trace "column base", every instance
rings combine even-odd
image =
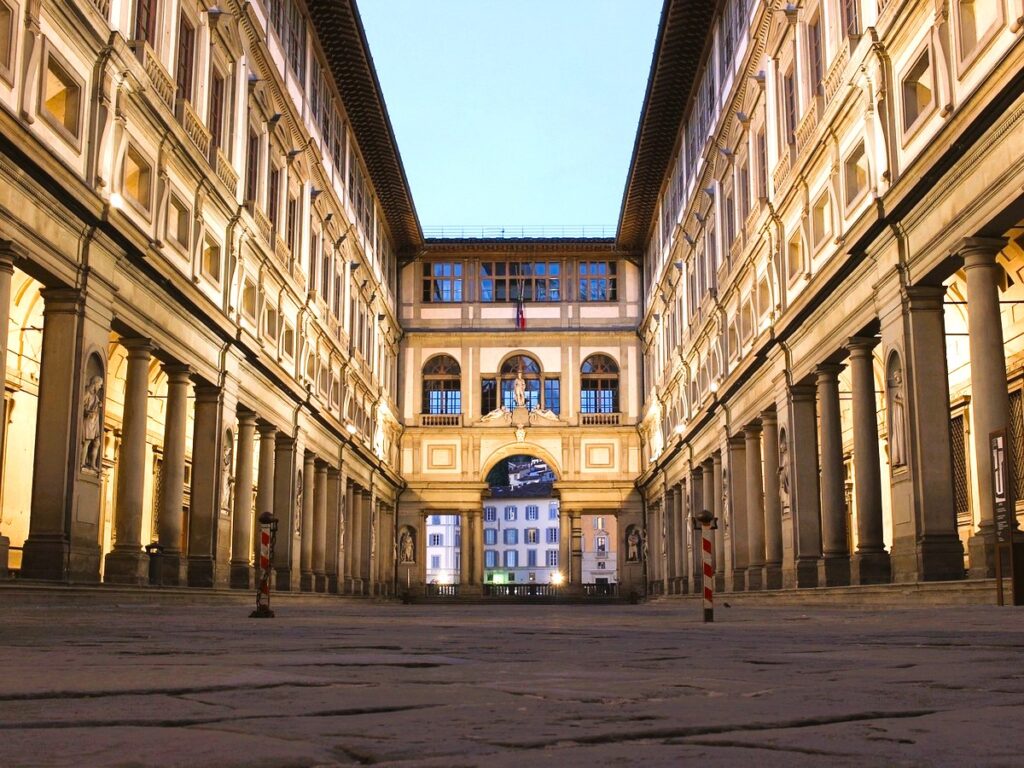
[[[756,565],[750,566],[746,569],[746,587],[747,591],[762,591],[764,588],[764,565]]]
[[[731,581],[727,586],[728,590],[734,592],[741,592],[745,591],[746,583],[746,568],[740,568],[732,570]]]
[[[995,578],[996,554],[995,532],[993,526],[982,527],[969,538],[968,543],[969,565],[969,577],[973,579]]]
[[[919,581],[936,581],[959,580],[965,577],[962,542],[955,534],[942,537],[930,537],[924,538],[917,543],[918,577]]]
[[[316,593],[326,593],[327,589],[327,578],[326,574],[315,574],[314,581]]]
[[[291,576],[291,568],[275,568],[274,590],[281,592],[288,592],[292,591]]]
[[[851,561],[851,570],[852,582],[859,585],[874,584],[885,584],[891,582],[892,571],[889,553],[883,552],[859,552],[854,555]]]
[[[41,535],[28,537],[23,548],[22,565],[19,575],[21,579],[41,580],[63,582],[68,581],[68,576],[65,570],[70,548],[68,542],[60,535],[47,536]]]
[[[140,586],[149,584],[149,557],[140,549],[120,549],[116,548],[106,555],[104,569],[104,583]]]
[[[158,555],[150,555],[157,558],[155,572],[156,579],[155,584],[159,586],[180,586],[182,582],[182,569],[183,559],[180,552],[172,553],[164,552]]]
[[[795,569],[795,586],[798,588],[815,588],[819,586],[819,567],[817,558],[812,559],[805,558],[796,560]]]
[[[299,591],[305,592],[309,592],[313,591],[314,583],[314,576],[312,572],[303,572],[300,574]]]
[[[327,574],[327,592],[330,594],[339,594],[339,577],[335,574]]]
[[[230,570],[229,584],[232,589],[238,589],[247,590],[253,588],[252,576],[253,572],[253,568],[247,563],[231,563]]]
[[[190,557],[187,560],[187,586],[198,588],[212,588],[215,583],[215,564],[213,558],[208,556]]]
[[[821,559],[819,566],[819,583],[823,586],[850,586],[850,558],[846,554],[836,556],[826,556]]]
[[[684,595],[689,593],[689,586],[687,577],[680,577],[678,580],[678,594]]]
[[[764,567],[764,588],[768,590],[777,590],[782,589],[783,583],[783,577],[781,565],[777,564],[766,564]]]

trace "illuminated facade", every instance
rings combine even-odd
[[[1005,428],[1015,488],[1024,488],[1024,319],[1024,167],[1023,0],[806,0],[802,2],[666,0],[617,232],[610,238],[423,237],[354,0],[226,0],[215,7],[192,0],[65,0],[44,4],[0,0],[0,286],[3,400],[0,556],[22,579],[139,584],[157,583],[250,587],[256,515],[269,510],[281,521],[275,563],[277,588],[378,595],[430,582],[429,520],[441,514],[458,518],[461,590],[484,591],[486,550],[487,473],[502,460],[523,454],[545,463],[558,507],[557,563],[570,587],[606,577],[628,592],[682,593],[697,586],[692,513],[707,507],[719,518],[715,563],[721,587],[739,590],[991,576],[994,534],[988,436]],[[591,520],[600,518],[614,559],[602,562]]]

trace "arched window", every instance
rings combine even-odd
[[[461,414],[461,368],[455,359],[447,355],[439,355],[430,359],[423,368],[422,377],[423,392],[422,413],[427,414]]]
[[[515,381],[521,371],[526,384],[526,407],[531,410],[541,407],[541,372],[539,364],[532,357],[525,355],[513,355],[503,363],[499,372],[501,399],[502,404],[506,409],[513,410],[516,406],[514,392]]]
[[[619,413],[619,369],[615,361],[606,355],[598,354],[587,358],[581,367],[581,413]]]

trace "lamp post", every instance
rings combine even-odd
[[[712,561],[713,553],[712,530],[717,529],[717,521],[709,510],[703,510],[694,516],[694,528],[700,526],[702,541],[703,622],[708,623],[714,621],[713,595],[714,589],[714,566]]]
[[[250,614],[250,618],[274,618],[274,613],[270,608],[270,587],[274,549],[278,527],[278,519],[268,511],[261,514],[259,518],[260,527],[259,576],[256,598],[256,609]]]

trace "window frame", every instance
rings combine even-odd
[[[151,220],[155,198],[154,189],[157,172],[152,157],[136,142],[130,140],[125,143],[125,150],[121,160],[119,187],[122,199],[140,214],[144,216],[147,221]],[[126,178],[129,158],[133,152],[140,161],[145,164],[148,177],[146,200],[140,200],[126,193]]]
[[[17,59],[17,50],[19,37],[17,33],[19,25],[20,13],[19,4],[10,0],[0,0],[0,5],[5,6],[10,16],[10,27],[7,42],[6,40],[7,54],[6,60],[0,60],[0,78],[10,86],[14,86],[14,70]]]
[[[44,43],[37,113],[54,132],[77,152],[81,152],[85,125],[87,117],[85,81],[70,64],[69,60],[59,52],[48,38],[44,38]],[[70,129],[46,107],[46,83],[51,59],[78,88],[78,107],[75,132]]]

